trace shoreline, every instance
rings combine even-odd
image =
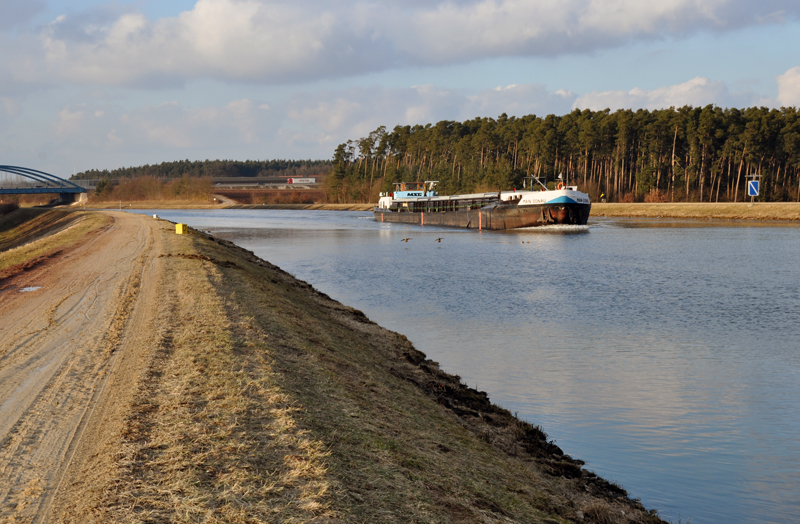
[[[85,205],[77,203],[67,207],[74,209],[101,210],[110,211],[132,209],[140,210],[145,209],[193,209],[204,210],[227,209],[260,209],[283,210],[317,210],[340,211],[371,211],[375,204],[204,204],[182,201],[134,201],[132,202],[124,202],[121,206],[112,202],[98,202]]]
[[[710,219],[776,222],[776,221],[793,222],[800,221],[800,203],[789,203],[723,203],[592,203],[591,217],[650,218],[703,219]]]
[[[406,337],[377,325],[359,311],[338,302],[235,244],[190,228],[189,235],[176,235],[173,223],[140,215],[103,212],[114,224],[98,233],[100,241],[123,241],[139,230],[141,256],[124,258],[134,264],[124,296],[127,305],[115,316],[114,344],[96,355],[109,361],[107,385],[99,394],[69,462],[54,491],[44,522],[213,519],[222,522],[239,522],[242,517],[263,521],[386,522],[591,522],[662,523],[621,488],[582,468],[583,462],[566,455],[539,427],[520,420],[416,350]],[[2,282],[7,289],[47,275],[65,285],[81,271],[64,272],[58,257]],[[71,261],[106,258],[104,251],[90,242],[76,248]],[[103,333],[103,324],[91,328]]]
[[[647,218],[706,219],[734,220],[765,222],[800,222],[800,203],[791,202],[781,203],[768,202],[758,203],[753,204],[747,203],[593,203],[590,217]],[[371,211],[375,204],[270,204],[254,205],[236,204],[206,205],[188,202],[147,201],[149,202],[128,202],[123,205],[121,209],[195,209],[199,210],[216,209],[243,209],[349,211]],[[106,202],[87,205],[85,209],[110,210],[118,209],[118,206],[109,206]],[[84,209],[82,205],[75,204],[73,208]]]

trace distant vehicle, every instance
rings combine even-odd
[[[308,177],[310,178],[287,178],[286,184],[315,184],[316,182],[316,178],[312,178]]]

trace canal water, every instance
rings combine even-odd
[[[206,230],[241,245],[342,302],[364,311],[371,319],[406,336],[447,371],[460,375],[468,384],[488,392],[492,400],[542,428],[568,454],[586,461],[585,467],[621,485],[666,519],[693,523],[786,523],[800,520],[800,227],[654,219],[591,219],[590,226],[504,232],[483,232],[377,223],[365,212],[225,210],[209,211],[157,211],[159,216]]]

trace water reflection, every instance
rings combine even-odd
[[[800,282],[798,228],[733,226],[683,221],[594,219],[588,231],[568,235],[537,230],[500,233],[379,224],[367,213],[253,211],[159,212],[162,216],[216,232],[312,284],[333,297],[366,312],[370,318],[409,337],[423,351],[469,383],[489,392],[492,399],[542,427],[569,453],[587,461],[587,467],[625,486],[648,507],[658,508],[666,518],[706,522],[788,522],[800,511],[800,405],[800,356],[796,347],[800,334]]]

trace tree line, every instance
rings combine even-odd
[[[725,109],[710,105],[653,110],[590,111],[577,109],[566,115],[508,117],[505,113],[496,118],[477,118],[463,122],[443,121],[433,124],[395,127],[390,133],[383,125],[365,137],[338,145],[334,153],[332,171],[325,184],[329,202],[375,202],[380,191],[391,191],[393,182],[438,180],[441,194],[452,194],[522,188],[525,178],[533,175],[553,185],[560,174],[567,183],[589,193],[593,200],[667,202],[671,201],[732,202],[747,200],[746,181],[750,176],[760,176],[760,201],[800,201],[800,117],[796,108],[770,109],[763,107]]]
[[[112,170],[91,170],[83,171],[72,176],[72,180],[115,179],[129,179],[147,177],[158,179],[193,178],[256,177],[282,176],[291,177],[302,177],[323,176],[330,171],[331,162],[327,160],[249,160],[245,161],[223,160],[214,160],[192,161],[188,160],[172,161],[159,164],[120,168]]]
[[[123,201],[127,202],[136,201],[178,201],[208,203],[212,202],[213,185],[210,178],[188,177],[160,179],[149,176],[142,176],[122,180],[119,185],[111,185],[107,179],[101,179],[91,197],[92,201],[108,202]]]

